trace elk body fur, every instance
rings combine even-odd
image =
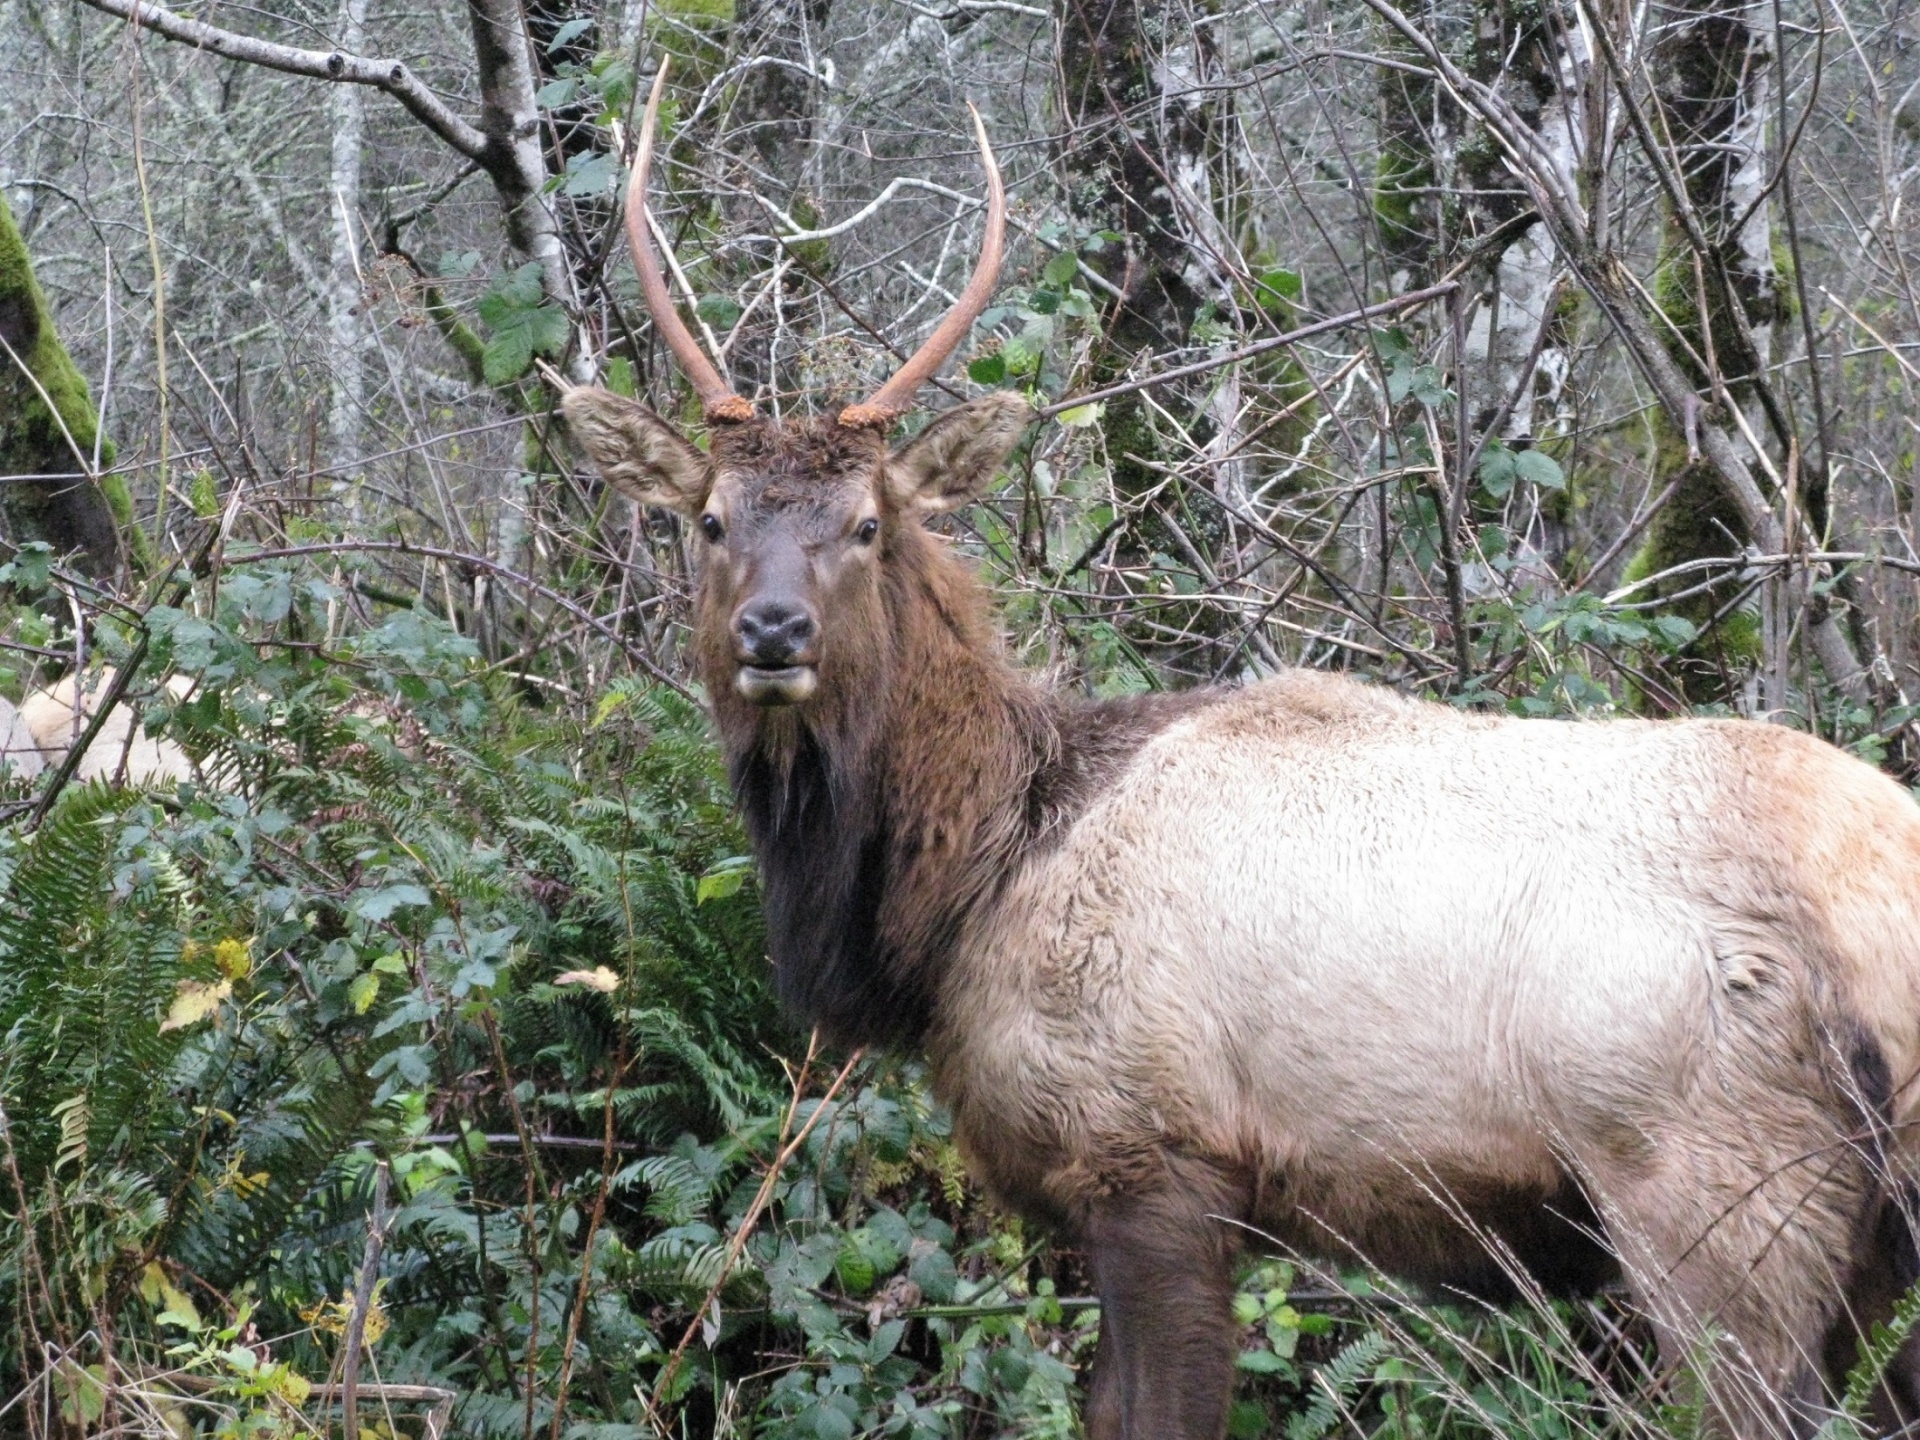
[[[1250,1226],[1309,1253],[1367,1262],[1436,1289],[1501,1300],[1625,1281],[1651,1316],[1672,1369],[1698,1368],[1717,1425],[1742,1437],[1806,1434],[1819,1424],[1864,1332],[1920,1274],[1913,1227],[1920,1144],[1920,811],[1889,779],[1817,740],[1776,727],[1729,721],[1555,723],[1470,714],[1304,670],[1245,687],[1103,702],[1068,698],[1002,656],[984,587],[922,522],[979,492],[1026,427],[1026,402],[998,393],[949,411],[896,451],[883,438],[911,384],[827,416],[770,422],[730,391],[671,308],[640,222],[658,79],[628,200],[629,227],[656,323],[693,377],[712,429],[704,452],[639,404],[587,387],[562,397],[571,432],[608,481],[642,503],[673,508],[704,534],[695,651],[760,868],[776,982],[792,1010],[842,1042],[923,1050],[973,1170],[1010,1205],[1059,1227],[1088,1253],[1102,1306],[1087,1429],[1094,1440],[1207,1440],[1223,1432],[1237,1343],[1230,1312],[1233,1258]],[[930,375],[992,289],[983,263],[960,305],[900,374]],[[1882,1426],[1920,1421],[1920,1372],[1909,1346],[1878,1396]],[[983,135],[993,256],[1005,204]]]

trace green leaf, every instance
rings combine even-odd
[[[1454,398],[1452,392],[1445,386],[1440,372],[1436,366],[1422,365],[1413,370],[1410,389],[1413,396],[1423,406],[1436,409],[1446,407]]]
[[[1691,643],[1697,633],[1697,627],[1687,618],[1677,615],[1663,615],[1652,618],[1651,627],[1665,647],[1671,650],[1678,650]]]
[[[1256,1349],[1241,1352],[1236,1361],[1237,1368],[1248,1373],[1263,1375],[1276,1374],[1291,1368],[1289,1362],[1270,1350]]]
[[[515,326],[495,334],[483,348],[483,375],[490,385],[503,385],[519,377],[530,365],[534,349],[530,335],[524,326]]]
[[[1036,369],[1041,358],[1043,342],[1032,335],[1030,329],[1009,339],[1000,352],[1007,372],[1016,375],[1024,374]]]
[[[1241,1400],[1235,1402],[1229,1414],[1227,1431],[1232,1440],[1256,1440],[1270,1433],[1272,1422],[1265,1408],[1256,1401]]]
[[[906,1321],[895,1319],[883,1323],[874,1331],[866,1347],[866,1359],[869,1364],[878,1364],[888,1358],[898,1346],[906,1330]]]
[[[1477,477],[1483,489],[1494,499],[1502,499],[1511,493],[1518,474],[1515,453],[1497,438],[1488,441],[1481,454],[1476,470]]]
[[[351,904],[352,911],[361,918],[376,923],[386,920],[401,908],[424,906],[430,903],[428,892],[419,885],[411,883],[398,883],[357,896]]]
[[[1515,457],[1516,474],[1521,478],[1548,489],[1560,490],[1565,487],[1565,476],[1558,462],[1545,452],[1530,448],[1517,453]]]
[[[1064,289],[1078,274],[1078,259],[1072,252],[1062,252],[1053,256],[1042,270],[1042,279],[1045,284],[1056,289]]]
[[[29,541],[22,545],[12,560],[0,568],[0,582],[9,583],[22,591],[33,592],[44,589],[49,582],[52,548],[47,542]]]
[[[743,312],[742,307],[730,297],[722,294],[710,294],[700,297],[696,307],[698,317],[712,326],[722,329],[730,328],[740,317]]]
[[[1059,424],[1071,428],[1083,428],[1091,426],[1098,422],[1104,411],[1104,403],[1096,403],[1077,406],[1061,412],[1055,418]]]
[[[873,1260],[849,1237],[834,1261],[834,1271],[841,1286],[850,1296],[863,1296],[872,1289],[877,1277]]]
[[[510,324],[518,313],[537,308],[544,300],[539,262],[530,262],[499,276],[478,305],[480,318],[491,327]]]
[[[1266,310],[1280,310],[1298,302],[1303,294],[1302,276],[1297,272],[1281,268],[1272,268],[1263,271],[1254,277],[1256,302]]]
[[[909,1263],[908,1278],[919,1287],[927,1300],[934,1304],[948,1303],[953,1297],[958,1277],[957,1268],[949,1252],[936,1247],[928,1249],[924,1241],[915,1247],[918,1252]]]
[[[554,54],[591,29],[595,22],[590,18],[581,17],[569,20],[558,29],[546,48],[548,54]]]
[[[751,857],[737,856],[721,860],[711,867],[699,878],[696,888],[696,904],[704,904],[711,900],[731,897],[739,892],[744,882],[752,873]]]
[[[535,103],[544,109],[557,109],[573,103],[578,97],[581,89],[580,81],[575,78],[562,78],[549,81],[536,92]]]
[[[1006,379],[1007,368],[1004,356],[997,351],[991,354],[979,357],[968,364],[968,376],[974,383],[984,385],[998,385]]]
[[[478,306],[480,317],[494,332],[483,349],[483,372],[489,384],[506,384],[525,372],[535,353],[554,353],[566,345],[570,329],[567,317],[559,308],[546,303],[537,262],[531,262],[499,277]]]
[[[569,158],[563,180],[562,191],[566,196],[589,197],[607,194],[614,188],[620,178],[620,167],[615,157],[605,153],[580,153]]]

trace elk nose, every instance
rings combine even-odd
[[[816,627],[811,614],[803,607],[784,600],[765,598],[751,601],[738,612],[733,623],[738,651],[747,662],[762,667],[780,667],[796,662],[812,640]]]

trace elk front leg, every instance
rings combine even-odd
[[[1236,1232],[1213,1215],[1235,1213],[1222,1205],[1218,1186],[1203,1185],[1190,1189],[1102,1200],[1083,1231],[1101,1302],[1101,1326],[1087,1411],[1089,1440],[1216,1440],[1224,1431],[1232,1385],[1235,1339],[1231,1308]]]

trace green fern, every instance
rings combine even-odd
[[[1848,1374],[1841,1407],[1843,1415],[1856,1423],[1864,1420],[1890,1367],[1920,1322],[1920,1284],[1916,1284],[1899,1299],[1888,1322],[1874,1324],[1870,1335],[1862,1338],[1859,1344],[1859,1358]]]
[[[1388,1341],[1381,1332],[1370,1331],[1342,1349],[1332,1360],[1316,1369],[1312,1398],[1304,1410],[1290,1417],[1287,1423],[1287,1440],[1321,1440],[1332,1431],[1363,1387],[1371,1381],[1379,1363],[1388,1352]]]

